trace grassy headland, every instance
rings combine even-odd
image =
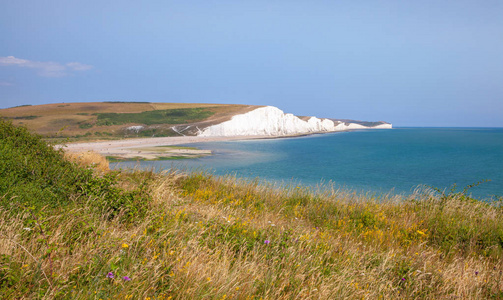
[[[384,195],[376,197],[339,190],[316,192],[305,187],[277,188],[230,177],[216,177],[203,173],[184,174],[178,171],[160,174],[146,171],[114,172],[108,170],[102,157],[66,156],[24,129],[0,120],[0,294],[3,298],[80,299],[377,299],[415,298],[436,299],[454,298],[474,299],[503,297],[503,210],[501,203],[483,203],[460,193],[439,194],[433,191],[423,191],[406,198]]]
[[[244,113],[259,106],[220,104],[174,103],[126,102],[94,102],[92,103],[66,103],[39,105],[26,105],[4,109],[0,109],[0,119],[10,120],[16,125],[22,125],[46,138],[55,141],[81,141],[118,139],[136,137],[156,137],[194,135],[198,130],[214,124],[217,124],[229,119],[236,114]]]

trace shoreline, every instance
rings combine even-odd
[[[292,137],[298,137],[304,135],[280,136],[232,136],[210,137],[190,136],[168,137],[139,138],[106,141],[86,142],[78,142],[54,146],[58,149],[63,149],[64,151],[77,153],[91,151],[102,155],[106,157],[112,157],[125,160],[144,159],[151,160],[174,157],[183,157],[187,158],[211,155],[211,151],[207,150],[193,149],[188,149],[185,147],[175,147],[178,145],[185,145],[197,143],[219,142],[228,141],[281,138]]]
[[[102,141],[84,142],[76,142],[65,144],[59,144],[54,147],[57,149],[62,149],[65,151],[77,153],[82,152],[94,152],[109,158],[120,160],[156,160],[163,159],[194,158],[207,156],[212,154],[211,150],[191,149],[184,147],[175,147],[178,145],[187,145],[199,143],[219,142],[249,140],[272,139],[295,138],[331,133],[350,132],[359,129],[350,129],[346,130],[329,132],[318,132],[277,136],[265,135],[220,136],[186,136],[164,137],[149,137]],[[173,146],[168,150],[163,148]]]

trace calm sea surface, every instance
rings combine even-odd
[[[257,177],[270,181],[308,185],[316,185],[322,182],[332,182],[337,186],[363,191],[380,192],[411,193],[418,185],[424,185],[447,189],[455,183],[461,188],[479,181],[487,179],[492,180],[470,190],[471,195],[480,199],[487,199],[493,196],[503,196],[503,128],[399,128],[390,130],[369,130],[324,134],[295,138],[240,141],[193,144],[188,146],[214,150],[213,156],[198,159],[171,161],[139,162],[140,167],[149,168],[153,167],[157,170],[168,169],[174,166],[180,168],[209,170],[217,175],[234,174],[240,177],[253,178]],[[119,167],[131,167],[139,164],[135,162],[119,163]]]

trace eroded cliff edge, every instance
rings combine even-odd
[[[298,117],[292,114],[285,113],[278,108],[271,106],[266,106],[255,109],[246,113],[233,116],[230,120],[214,125],[209,126],[201,130],[197,136],[252,136],[256,135],[267,136],[284,136],[305,134],[331,132],[355,129],[388,129],[392,128],[392,124],[384,122],[376,122],[371,124],[374,126],[365,126],[365,122],[348,122],[329,119],[322,119],[314,117]]]

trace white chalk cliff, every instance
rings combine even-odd
[[[306,121],[292,114],[286,114],[281,110],[272,106],[261,107],[246,113],[233,116],[231,120],[207,127],[198,134],[200,136],[251,136],[255,135],[266,136],[283,136],[304,134],[330,132],[357,129],[392,128],[392,125],[388,123],[383,123],[376,126],[370,127],[355,123],[348,123],[326,119],[320,119],[315,117],[311,117]]]

